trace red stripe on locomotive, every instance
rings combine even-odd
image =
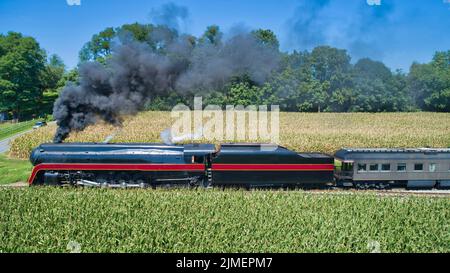
[[[89,171],[119,170],[120,171],[180,171],[197,172],[201,172],[205,171],[205,165],[201,164],[93,164],[71,163],[43,163],[45,164],[40,164],[34,167],[31,175],[28,182],[31,186],[37,174],[41,171],[48,171],[59,170],[68,171],[72,170]]]
[[[212,164],[212,170],[215,171],[334,171],[334,164]]]

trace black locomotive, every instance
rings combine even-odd
[[[277,145],[257,144],[223,144],[217,149],[213,144],[188,144],[184,145],[138,144],[62,143],[64,144],[42,144],[31,153],[30,159],[34,167],[29,180],[29,185],[69,185],[128,188],[133,187],[143,188],[148,187],[181,185],[195,187],[231,186],[236,187],[320,187],[331,186],[354,187],[363,189],[372,188],[385,188],[395,186],[411,188],[450,188],[450,149],[344,149],[337,151],[334,156],[318,153],[298,153]]]
[[[142,187],[179,184],[193,186],[243,186],[247,187],[258,186],[271,186],[280,187],[318,185],[323,185],[333,181],[334,169],[334,157],[318,153],[297,153],[280,146],[257,144],[223,144],[218,150],[211,144],[166,145],[162,144],[107,144],[85,143],[65,143],[63,144],[44,144],[33,150],[30,157],[31,163],[35,166],[29,180],[30,185],[42,184],[53,185],[66,184],[90,186],[123,187]]]

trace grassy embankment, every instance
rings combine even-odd
[[[31,121],[27,121],[18,123],[8,123],[0,124],[0,141],[14,135],[31,129],[36,122],[38,120],[29,120]]]
[[[31,164],[28,160],[14,159],[9,158],[4,154],[0,154],[0,184],[6,184],[26,181],[30,174],[31,168]]]

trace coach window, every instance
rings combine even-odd
[[[367,164],[363,164],[359,163],[357,167],[358,167],[358,172],[366,172],[367,170]]]
[[[435,172],[436,170],[436,163],[430,163],[429,166],[429,172]]]
[[[377,164],[370,164],[369,167],[369,171],[374,172],[374,171],[378,171],[379,167],[379,165]]]
[[[421,163],[418,163],[414,164],[414,171],[423,171],[423,164]]]
[[[389,164],[385,163],[387,164],[382,164],[381,167],[381,171],[387,172],[390,171],[391,167],[390,169],[390,164]]]
[[[397,166],[397,171],[400,172],[406,172],[406,163],[398,163]]]

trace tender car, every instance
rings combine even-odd
[[[48,124],[44,121],[38,121],[40,122],[36,122],[34,126],[31,128],[35,129],[39,129],[38,128],[46,126]]]

